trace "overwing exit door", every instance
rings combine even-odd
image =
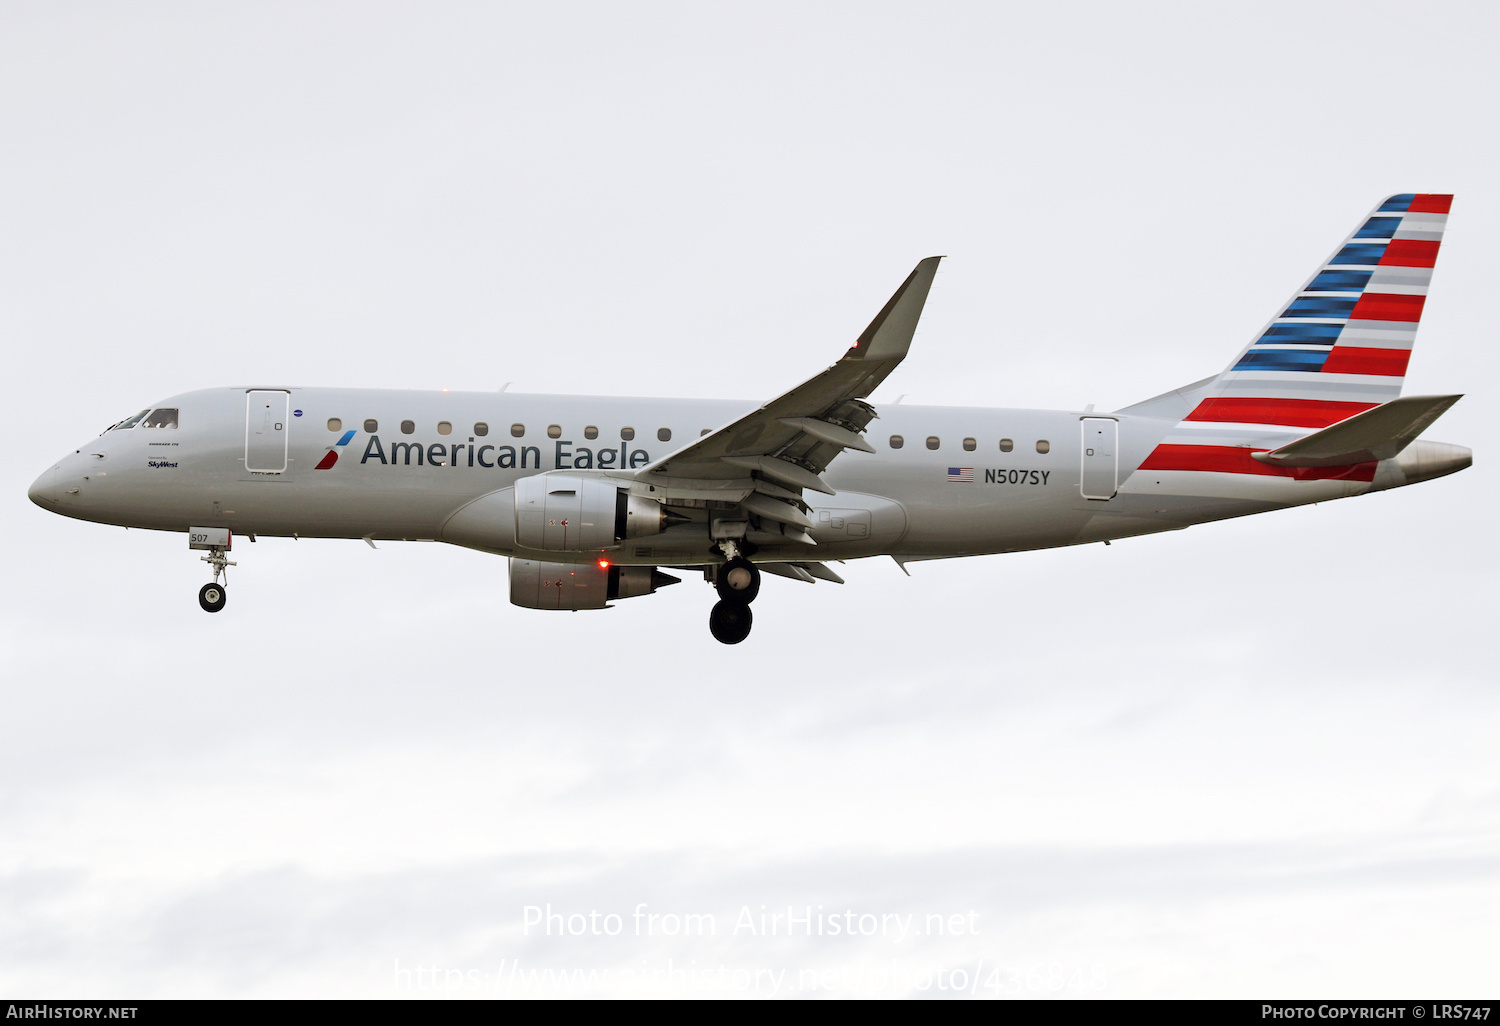
[[[1118,482],[1118,469],[1117,448],[1118,422],[1108,418],[1082,418],[1081,477],[1081,494],[1085,499],[1108,500],[1116,494]]]
[[[279,474],[287,470],[289,392],[277,390],[256,390],[247,393],[247,406],[245,467],[248,472]]]

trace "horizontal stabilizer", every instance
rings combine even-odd
[[[1414,441],[1418,435],[1461,398],[1461,395],[1402,397],[1372,408],[1275,450],[1250,454],[1257,460],[1272,465],[1300,468],[1344,466],[1393,458]]]

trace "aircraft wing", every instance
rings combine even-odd
[[[874,452],[861,433],[877,414],[864,400],[906,356],[941,257],[930,257],[921,261],[857,340],[836,364],[754,411],[702,437],[636,472],[636,479],[663,493],[669,502],[725,508],[735,504],[745,514],[780,525],[796,540],[811,543],[804,533],[811,527],[800,494],[805,489],[834,494],[819,475],[845,449]]]

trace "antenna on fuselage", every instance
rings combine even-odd
[[[509,387],[513,382],[511,381],[507,381],[498,392],[503,393],[507,391]]]

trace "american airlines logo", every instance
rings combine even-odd
[[[364,448],[359,464],[373,463],[385,466],[434,466],[553,470],[578,469],[637,469],[650,463],[652,458],[645,449],[631,449],[623,442],[619,447],[595,448],[575,445],[574,441],[565,439],[553,441],[549,466],[544,466],[542,449],[537,446],[478,444],[472,436],[465,442],[446,443],[398,442],[384,443],[378,434],[371,434]],[[314,469],[330,470],[357,433],[350,429],[331,447]]]
[[[356,431],[352,429],[345,432],[314,468],[316,470],[329,470],[337,463],[339,452],[356,436]]]

